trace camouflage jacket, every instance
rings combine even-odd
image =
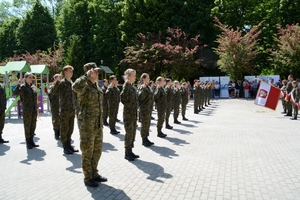
[[[4,86],[1,84],[0,85],[0,111],[5,111],[6,109],[6,104],[7,102],[5,90]]]
[[[106,105],[108,104],[106,103],[108,103],[106,94],[107,88],[106,86],[102,86],[101,88],[103,95],[103,106]]]
[[[293,89],[292,82],[292,81],[289,81],[287,84],[286,90],[289,95],[290,91],[291,93]]]
[[[55,83],[51,93],[53,94],[51,95],[59,95],[59,102],[60,110],[71,109],[76,109],[76,93],[73,92],[72,87],[73,82],[71,81],[69,81],[64,78],[59,82],[58,80],[56,83]]]
[[[137,106],[138,102],[137,97],[137,91],[133,84],[127,82],[123,84],[123,88],[121,93],[120,96],[121,101],[124,105],[123,112],[123,117],[129,117],[131,116],[137,118]],[[136,120],[134,118],[132,119]]]
[[[156,104],[157,108],[161,108],[165,109],[167,105],[167,96],[165,90],[161,87],[157,87],[154,93],[154,100]]]
[[[52,86],[49,86],[48,94],[51,106],[51,109],[59,109],[59,96],[57,93],[56,95],[52,94],[52,91],[54,87],[54,85],[50,85]]]
[[[19,83],[13,92],[14,95],[20,95],[20,98],[22,102],[22,106],[23,110],[30,111],[36,111],[37,109],[37,94],[34,88],[36,87],[32,85],[28,85],[27,83],[23,83],[25,84],[19,85]]]
[[[166,96],[167,106],[168,108],[172,108],[173,106],[173,97],[174,99],[173,94],[173,88],[171,87],[166,87],[165,90]]]
[[[108,87],[106,91],[106,92],[105,96],[106,94],[107,101],[109,105],[110,106],[117,107],[119,105],[120,101],[120,93],[119,89],[115,86],[116,87]]]
[[[77,79],[72,86],[72,89],[76,92],[78,100],[78,120],[82,121],[94,126],[99,127],[103,127],[102,112],[103,93],[98,83],[93,83],[87,78],[89,77],[84,75]]]
[[[185,105],[188,104],[188,89],[183,87],[181,87],[180,91],[181,89],[181,103]]]
[[[180,89],[174,88],[173,91],[173,105],[179,105],[181,102],[181,98]]]
[[[144,87],[142,84],[138,89],[138,101],[139,107],[141,112],[150,112],[152,111],[153,103],[153,92],[152,92],[150,87],[148,86]]]
[[[299,94],[300,96],[299,92],[298,87],[294,87],[292,91],[292,94],[295,100],[295,102],[299,103],[299,99],[300,98]]]

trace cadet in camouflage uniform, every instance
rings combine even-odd
[[[287,88],[286,89],[287,95],[291,95],[291,93],[293,89],[292,83],[293,81],[293,76],[291,75],[289,75],[288,78]],[[292,103],[290,99],[291,98],[289,98],[286,103],[287,113],[285,116],[292,116]]]
[[[10,141],[5,141],[2,137],[5,121],[5,116],[6,104],[7,102],[5,90],[4,86],[0,83],[0,144],[4,143],[8,143]]]
[[[175,81],[174,81],[173,98],[173,104],[174,114],[173,112],[174,122],[176,124],[180,124],[182,123],[178,121],[179,111],[181,100],[180,88],[180,84],[177,80]]]
[[[108,106],[109,124],[111,132],[109,133],[114,134],[116,134],[121,133],[115,129],[115,125],[117,121],[117,118],[120,100],[120,92],[118,88],[117,87],[118,82],[117,78],[113,75],[111,76],[110,77],[110,83],[108,87],[106,93],[106,97],[108,102]]]
[[[172,129],[173,127],[169,125],[169,119],[173,106],[173,93],[172,84],[172,80],[168,78],[166,78],[166,85],[165,89],[167,101],[166,110],[165,123],[165,127],[168,129]]]
[[[181,93],[181,104],[182,118],[184,121],[188,121],[189,120],[185,117],[186,111],[186,107],[188,103],[188,86],[186,82],[182,83],[181,89],[179,90],[181,90],[180,95]]]
[[[199,81],[195,79],[194,82],[193,90],[194,92],[194,113],[196,114],[200,113],[198,112],[202,110],[199,109],[200,103],[200,88],[201,90],[199,83]]]
[[[153,142],[152,142],[148,139],[150,126],[151,121],[151,117],[153,106],[153,93],[148,85],[150,80],[149,76],[146,72],[141,75],[140,81],[141,79],[141,84],[138,89],[138,100],[140,113],[141,123],[141,129],[142,145],[146,146],[150,146],[154,144]]]
[[[287,110],[286,107],[286,103],[285,99],[286,95],[287,81],[288,80],[283,80],[282,83],[283,86],[281,87],[282,99],[281,97],[282,102],[283,110],[282,114],[286,114]]]
[[[292,82],[293,87],[292,94],[295,102],[293,104],[294,116],[291,118],[289,119],[293,120],[297,120],[298,111],[299,107],[298,109],[299,100],[300,96],[299,97],[298,83],[295,81]]]
[[[52,94],[55,95],[59,95],[60,118],[60,138],[61,142],[63,145],[63,152],[66,154],[73,154],[74,152],[78,152],[78,150],[75,150],[71,144],[71,138],[74,128],[74,123],[76,104],[76,94],[72,89],[72,85],[73,83],[71,79],[73,75],[73,67],[69,65],[68,65],[63,68],[63,71],[65,76],[61,81],[57,81],[54,86],[52,90]]]
[[[205,101],[205,85],[202,81],[200,84],[200,103],[199,107],[201,108],[198,108],[202,110],[206,108],[204,107]]]
[[[77,79],[72,86],[78,97],[79,112],[78,115],[78,124],[80,135],[80,148],[82,152],[82,168],[84,175],[84,184],[91,187],[96,187],[100,185],[96,182],[106,182],[108,179],[98,174],[98,163],[100,159],[102,151],[103,135],[103,118],[102,113],[103,109],[102,105],[103,101],[103,93],[98,83],[98,73],[101,68],[98,68],[94,62],[84,64],[84,70],[86,74]]]
[[[54,78],[53,85],[52,84],[49,88],[48,94],[50,102],[51,111],[52,115],[52,122],[53,126],[54,134],[55,139],[59,139],[60,133],[60,124],[59,107],[59,95],[54,95],[52,94],[52,90],[54,86],[54,85],[57,81],[61,81],[61,74],[55,74],[53,78]]]
[[[165,84],[165,79],[161,76],[156,79],[156,89],[154,93],[154,100],[156,104],[157,108],[157,113],[158,117],[157,124],[157,136],[163,138],[167,136],[167,135],[162,132],[162,128],[166,113],[167,101],[166,93],[164,89],[163,88]]]
[[[33,147],[37,147],[40,145],[36,145],[33,140],[34,134],[36,128],[37,114],[38,110],[37,99],[37,94],[35,90],[35,86],[33,84],[32,86],[33,76],[32,74],[27,72],[24,76],[25,80],[25,81],[21,86],[21,80],[20,78],[19,83],[13,92],[14,95],[20,95],[20,98],[22,102],[23,116],[24,127],[26,142],[27,149],[32,149]]]
[[[207,104],[210,105],[211,105],[210,102],[212,94],[211,83],[209,83],[211,82],[207,83]]]
[[[108,126],[107,117],[108,119],[108,102],[106,94],[108,83],[107,79],[103,79],[103,85],[101,89],[102,89],[103,97],[103,125]]]
[[[129,161],[134,161],[135,159],[140,157],[132,152],[132,148],[134,147],[134,143],[135,139],[137,123],[137,106],[138,102],[137,97],[137,91],[133,84],[135,84],[134,83],[136,79],[136,71],[132,69],[128,68],[124,73],[124,76],[125,82],[123,85],[123,89],[120,95],[121,99],[121,103],[122,102],[124,106],[123,111],[123,117],[125,132],[125,142],[124,140],[125,146],[125,158]]]

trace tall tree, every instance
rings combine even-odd
[[[22,22],[21,22],[20,26],[17,31],[17,36],[20,47],[20,53],[27,51],[31,53],[35,53],[37,49],[38,50],[44,51],[53,46],[54,43],[57,37],[56,33],[56,29],[54,24],[54,20],[47,9],[37,0],[32,10],[26,14],[26,16]]]
[[[235,31],[233,28],[226,26],[219,21],[218,18],[215,18],[216,26],[220,28],[222,32],[218,37],[216,42],[220,45],[214,50],[219,56],[218,64],[221,70],[227,73],[231,78],[236,80],[241,78],[248,73],[250,74],[254,72],[253,70],[255,65],[255,59],[257,55],[258,51],[258,45],[257,43],[258,37],[261,32],[260,28],[262,25],[261,23],[258,25],[252,28],[245,34],[243,34],[243,31],[238,28]]]
[[[13,56],[16,53],[18,53],[19,48],[17,43],[16,32],[18,26],[20,22],[20,19],[16,18],[14,18],[10,20],[6,20],[0,27],[0,62],[5,58]]]
[[[287,77],[287,75],[292,74],[296,77],[300,77],[300,73],[299,69],[300,63],[300,28],[299,24],[295,24],[297,25],[288,25],[284,28],[281,26],[278,27],[278,34],[275,38],[278,44],[278,49],[274,49],[271,54],[271,60],[274,67],[274,71],[281,75],[282,76]]]

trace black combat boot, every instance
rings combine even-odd
[[[293,116],[295,117],[289,118],[292,120],[297,120],[297,116]]]
[[[166,123],[166,129],[173,129],[173,127],[168,124],[170,123]]]
[[[147,147],[151,146],[152,145],[148,142],[147,137],[143,137],[142,140],[142,145],[146,146]]]
[[[129,161],[134,161],[135,159],[131,156],[130,151],[130,149],[125,149],[125,157],[124,158]]]
[[[0,144],[7,143],[9,143],[9,141],[6,141],[2,138],[2,134],[0,134]]]
[[[118,131],[114,128],[110,128],[111,132],[110,133],[114,135],[120,133],[119,131]]]
[[[64,143],[63,144],[63,150],[64,154],[73,154],[73,152],[69,149],[68,142]]]
[[[67,144],[69,148],[72,152],[79,152],[79,150],[75,149],[74,148],[71,144],[71,140],[70,139],[67,143]]]
[[[194,114],[199,114],[199,112],[200,111],[196,110],[195,109]]]
[[[286,114],[286,110],[285,108],[283,112],[280,113],[282,114]]]
[[[132,152],[132,148],[130,148],[130,155],[135,159],[136,158],[140,158],[140,156],[135,154]]]
[[[201,110],[206,109],[203,105],[201,109],[203,109]]]
[[[92,179],[93,180],[84,181],[84,183],[86,186],[93,187],[98,187],[99,185],[96,181]]]
[[[175,124],[181,124],[181,122],[179,122],[176,118],[174,121]]]
[[[30,138],[31,146],[34,147],[39,147],[39,145],[35,144],[33,138],[33,137]]]
[[[184,121],[188,121],[187,117],[186,119],[184,115],[182,118]]]
[[[157,136],[161,138],[163,138],[167,136],[168,135],[164,134],[161,130],[158,130],[158,132]]]
[[[106,118],[105,120],[104,118],[103,123],[104,124],[102,125],[107,126],[109,125]]]
[[[58,140],[60,136],[60,130],[54,130],[54,136],[56,140]]]
[[[146,138],[149,144],[150,143],[152,145],[154,145],[154,143],[149,140],[148,137]]]
[[[33,147],[31,143],[31,139],[26,139],[26,145],[27,149],[32,149]]]

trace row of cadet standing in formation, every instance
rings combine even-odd
[[[94,187],[98,186],[98,182],[104,182],[108,179],[98,174],[97,168],[98,162],[101,156],[103,137],[103,125],[109,125],[111,134],[116,134],[120,133],[115,129],[120,100],[123,104],[123,119],[125,131],[125,138],[124,142],[125,150],[125,159],[132,161],[140,157],[131,151],[133,150],[135,138],[138,117],[141,123],[141,134],[143,146],[150,146],[155,144],[148,139],[150,128],[151,116],[154,103],[157,110],[157,136],[163,138],[168,136],[161,131],[165,120],[166,129],[172,129],[173,127],[169,125],[169,117],[172,110],[174,111],[174,124],[180,124],[178,117],[181,104],[182,120],[189,120],[185,117],[186,107],[188,103],[188,89],[186,83],[182,83],[161,77],[157,78],[155,84],[150,81],[150,76],[146,73],[142,74],[139,84],[135,87],[136,77],[136,71],[132,69],[127,69],[124,74],[124,82],[121,93],[117,87],[118,82],[115,76],[110,76],[109,85],[105,79],[102,89],[98,83],[98,73],[101,69],[94,63],[88,63],[83,66],[84,75],[80,77],[73,83],[71,79],[73,74],[73,67],[68,65],[63,68],[64,79],[60,74],[54,75],[54,80],[48,91],[50,101],[52,116],[52,120],[55,138],[60,140],[63,146],[63,152],[66,154],[72,154],[78,151],[71,144],[71,137],[73,132],[75,116],[77,114],[79,133],[80,131],[80,148],[82,152],[82,167],[84,175],[84,183],[88,186]],[[13,92],[16,95],[20,95],[23,107],[23,115],[24,129],[27,149],[31,149],[38,146],[34,141],[37,116],[37,109],[36,92],[32,84],[33,75],[30,73],[25,73],[23,81],[20,79],[17,86]],[[211,94],[209,83],[201,83],[195,80],[194,89],[194,96],[195,102],[194,113],[198,113],[205,108],[204,105],[208,106]],[[2,142],[7,142],[1,137]]]

